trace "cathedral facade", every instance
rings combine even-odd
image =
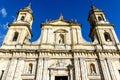
[[[91,6],[91,11],[90,9],[88,19],[90,23],[90,32],[89,36],[91,37],[92,41],[93,42],[87,42],[87,41],[83,39],[81,32],[81,24],[78,23],[74,21],[69,20],[65,20],[62,15],[56,20],[49,21],[42,24],[41,25],[41,34],[40,38],[36,41],[32,42],[30,42],[30,40],[32,36],[32,23],[34,19],[30,4],[28,6],[24,8],[19,10],[18,13],[16,20],[12,23],[8,25],[10,27],[9,28],[2,45],[0,48],[0,80],[120,80],[120,44],[116,34],[114,30],[114,25],[109,22],[106,18],[104,13],[103,10],[99,9],[95,6]]]

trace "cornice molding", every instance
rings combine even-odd
[[[30,24],[26,23],[14,23],[16,24],[12,23],[14,24],[8,24],[9,27],[13,26],[27,26],[27,27],[30,32],[31,36],[33,36],[32,31],[30,28]],[[21,28],[22,28],[23,27],[21,27]]]
[[[16,52],[20,52],[33,53],[46,52],[48,52],[53,53],[51,52],[55,53],[54,52],[60,53],[63,52],[67,53],[65,52],[70,53],[74,53],[79,52],[80,54],[80,52],[84,53],[88,52],[86,53],[92,53],[90,52],[95,53],[107,53],[105,52],[112,53],[120,53],[120,50],[85,50],[79,49],[65,50],[58,50],[44,49],[36,49],[38,50],[32,49],[0,49],[0,52],[10,52],[8,53]]]

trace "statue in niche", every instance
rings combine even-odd
[[[32,74],[33,63],[32,65],[30,62],[28,69],[28,73],[31,74]]]
[[[64,36],[65,35],[61,34],[59,36],[59,44],[64,44]]]
[[[90,64],[90,70],[91,74],[96,74],[95,64],[94,66],[94,64]]]

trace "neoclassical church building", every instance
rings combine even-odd
[[[87,41],[83,39],[81,32],[81,26],[82,25],[77,22],[69,20],[65,20],[62,15],[56,20],[54,20],[48,21],[42,24],[41,25],[41,34],[37,41],[31,42],[30,41],[30,40],[32,36],[32,24],[34,19],[33,14],[31,7],[31,5],[28,5],[28,6],[24,8],[19,10],[18,13],[16,20],[13,21],[13,23],[9,24],[9,28],[1,47],[0,48],[0,80],[120,80],[120,44],[116,34],[114,30],[114,25],[109,22],[105,16],[104,11],[94,6],[95,5],[91,6],[91,10],[89,12],[88,20],[90,23],[90,32],[89,36],[91,37],[92,41],[93,42],[87,42]]]

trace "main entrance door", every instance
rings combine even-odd
[[[68,80],[68,76],[55,76],[55,80]]]

